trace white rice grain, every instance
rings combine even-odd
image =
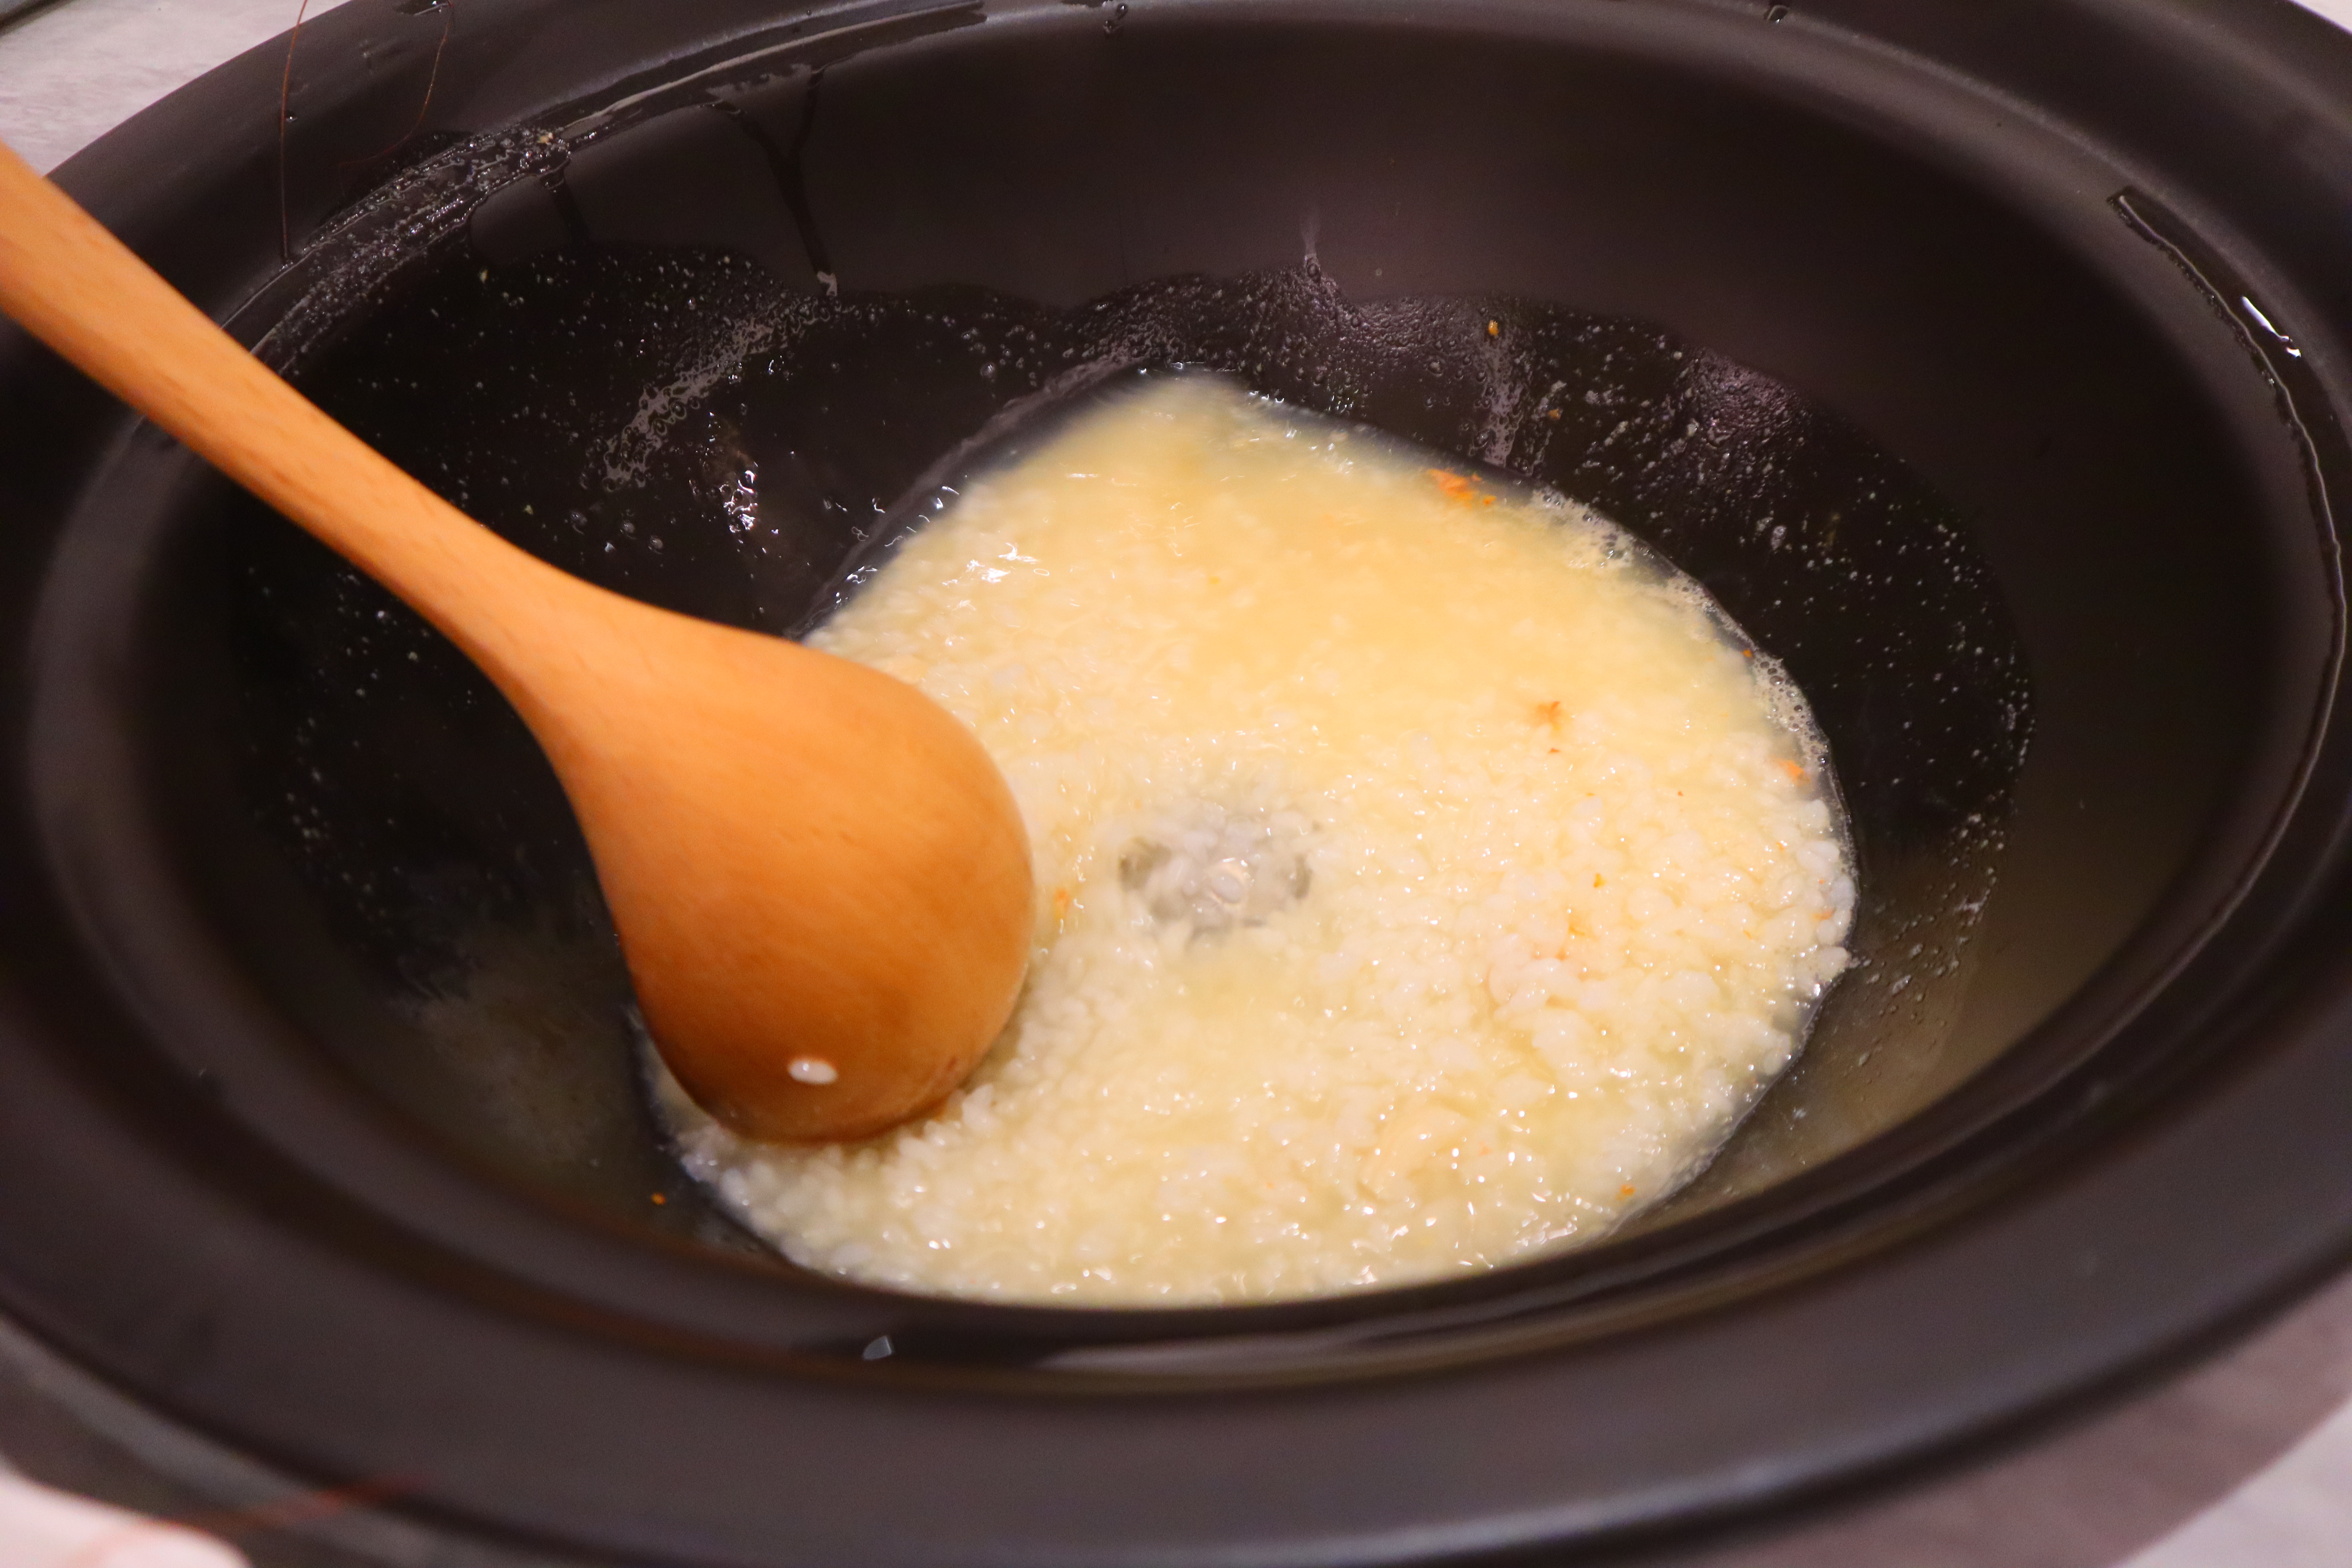
[[[971,1081],[932,1117],[851,1150],[765,1147],[734,1138],[666,1085],[662,1100],[689,1166],[788,1255],[814,1268],[911,1290],[1027,1301],[1157,1304],[1292,1297],[1455,1274],[1597,1237],[1693,1174],[1796,1050],[1809,1006],[1843,969],[1855,890],[1801,700],[1769,662],[1749,657],[1696,585],[1651,566],[1615,528],[1573,506],[1501,494],[1202,377],[1159,378],[1084,417],[1026,461],[972,487],[812,641],[915,682],[974,728],[1013,784],[1034,840],[1040,891],[1034,966],[1015,1018]]]

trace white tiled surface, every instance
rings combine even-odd
[[[8,1477],[0,1477],[0,1547],[10,1568],[247,1568],[242,1556],[224,1543],[191,1530],[136,1515]]]
[[[294,22],[299,0],[67,0],[20,20],[0,35],[0,138],[39,170],[47,171],[100,133],[214,66],[287,30]],[[310,0],[311,16],[331,9],[341,0]]]
[[[2342,1568],[2352,1560],[2352,1405],[2347,1405],[2224,1500],[2133,1560],[2128,1568]]]
[[[2081,1426],[1934,1484],[1853,1508],[1778,1538],[1706,1553],[1685,1568],[2352,1568],[2352,1281],[2345,1281],[2214,1363]],[[215,64],[278,34],[292,23],[298,0],[67,0],[0,31],[0,138],[41,169],[53,167],[98,134]],[[30,1532],[12,1535],[5,1496],[0,1498],[0,1562],[7,1568],[52,1568],[50,1549]],[[2312,9],[2352,28],[2352,0],[2303,0]],[[130,1557],[86,1561],[83,1568],[134,1568]],[[314,15],[341,0],[311,0]]]

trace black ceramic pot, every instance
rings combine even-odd
[[[1864,875],[1858,955],[1805,1058],[1695,1188],[1613,1242],[1469,1281],[1276,1308],[1088,1314],[926,1301],[817,1279],[757,1248],[668,1166],[638,1095],[612,939],[562,797],[515,721],[446,644],[16,335],[0,332],[0,583],[13,637],[0,679],[0,1310],[172,1419],[324,1484],[362,1481],[436,1531],[655,1564],[1328,1564],[1615,1551],[1782,1507],[1998,1436],[2191,1352],[2336,1262],[2352,1236],[2344,1111],[2352,1096],[2339,540],[2352,294],[2352,44],[2281,0],[1823,0],[1790,6],[1698,0],[1193,0],[797,8],[753,0],[355,0],[301,33],[281,152],[278,46],[231,64],[76,158],[62,182],[189,293],[429,482],[568,568],[698,614],[787,631],[820,614],[856,557],[1069,378],[1183,360],[1594,500],[1697,574],[1807,688],[1833,742]]]

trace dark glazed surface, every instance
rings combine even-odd
[[[2336,473],[2352,152],[2346,46],[2281,6],[2215,12],[2193,46],[2157,5],[2068,0],[2025,37],[1941,0],[1851,18],[1675,0],[1550,5],[865,8],[800,26],[751,5],[492,4],[463,9],[424,132],[404,142],[442,19],[358,0],[305,34],[286,222],[305,259],[278,277],[273,58],[245,61],[78,160],[67,179],[197,297],[237,327],[484,520],[616,586],[750,625],[796,622],[848,551],[1015,394],[1116,342],[1203,361],[1599,500],[1699,574],[1812,692],[1862,824],[1874,965],[1679,1219],[1590,1253],[1444,1288],[1234,1313],[1057,1314],[912,1301],[808,1280],[750,1251],[663,1168],[630,1089],[609,940],[569,821],[514,723],[444,646],[12,337],[0,337],[0,595],[29,637],[10,657],[0,838],[0,1305],[86,1363],[229,1441],[331,1478],[393,1476],[423,1513],[662,1563],[1342,1563],[1532,1546],[1756,1507],[1982,1432],[2146,1363],[2340,1253],[2352,1224],[2330,1137],[2349,1077],[2336,843],[2347,770],[2327,739],[2339,597],[2309,462]],[[2052,124],[1886,47],[1891,37],[2043,100]],[[2032,750],[2011,785],[2013,636],[2031,681]],[[2192,245],[2155,244],[2107,204],[2126,184]],[[2237,295],[2296,339],[2260,357]],[[2207,114],[2193,149],[2159,108],[2187,92]],[[2224,154],[2292,144],[2248,182]]]
[[[1297,405],[1352,418],[1592,501],[1699,574],[1748,633],[1800,679],[1841,761],[1861,858],[1885,889],[1855,945],[1863,973],[1830,1005],[1812,1052],[1840,1065],[1882,1053],[1931,1061],[1942,1037],[1913,1021],[1958,999],[1960,956],[1990,882],[2031,715],[2022,657],[1990,574],[1947,505],[1848,426],[1772,382],[1650,328],[1501,298],[1348,300],[1318,268],[1138,287],[1066,313],[967,287],[836,299],[786,293],[761,268],[707,250],[551,255],[492,268],[467,259],[347,339],[303,377],[329,410],[497,528],[593,582],[734,624],[791,630],[829,608],[839,573],[950,501],[969,464],[995,462],[1120,368],[1181,363],[1215,369]],[[334,936],[387,982],[414,1043],[352,1031],[341,1011],[313,1025],[330,1048],[461,1137],[488,1110],[511,1123],[465,1141],[562,1186],[593,1156],[646,1184],[619,976],[568,816],[531,742],[487,686],[420,623],[249,503],[226,526],[231,588],[225,628],[190,623],[169,634],[178,648],[229,645],[221,702],[174,695],[168,708],[204,713],[187,744],[236,754],[242,800],[206,810],[259,823],[302,876]],[[1739,1163],[1813,1160],[1907,1111],[1916,1070],[1877,1077],[1894,1094],[1803,1100],[1825,1136]],[[595,1115],[571,1092],[531,1112],[517,1098],[571,1085],[597,1056],[612,1064]],[[224,917],[257,924],[254,896],[218,899]],[[262,920],[256,962],[286,944]],[[622,1185],[617,1208],[640,1215],[646,1194]],[[950,455],[1003,426],[982,453]]]

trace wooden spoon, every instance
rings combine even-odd
[[[1025,966],[1034,911],[1026,834],[1005,783],[971,732],[916,690],[878,672],[783,641],[662,611],[592,586],[534,558],[461,514],[346,431],[253,358],[52,184],[0,146],[0,308],[114,394],[406,601],[472,658],[519,710],[552,763],[583,826],[645,1016],[668,1066],[698,1103],[742,1133],[779,1140],[846,1139],[877,1132],[934,1105],[965,1077],[1006,1021]]]

